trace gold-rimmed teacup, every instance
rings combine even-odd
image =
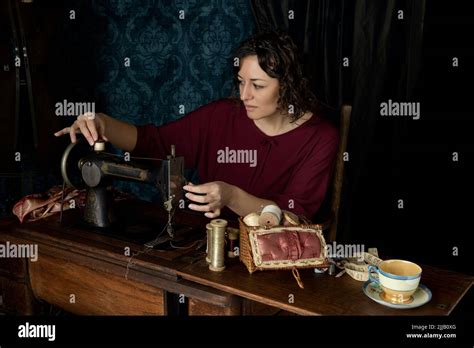
[[[395,259],[382,261],[377,267],[375,266],[369,266],[369,277],[370,281],[375,282],[382,288],[383,292],[380,296],[385,301],[396,304],[407,304],[413,302],[413,295],[418,288],[421,277],[422,270],[420,266],[415,263],[408,261]],[[376,272],[378,275],[378,280],[372,276],[372,272]]]

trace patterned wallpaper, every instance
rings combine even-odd
[[[189,0],[164,1],[158,0],[109,0],[107,1],[93,1],[92,6],[93,19],[104,25],[97,54],[98,58],[95,64],[97,84],[95,95],[102,111],[113,117],[135,124],[153,123],[160,125],[178,118],[202,105],[230,94],[232,86],[232,61],[233,53],[238,44],[253,33],[254,27],[249,0],[209,0],[205,1]],[[158,198],[157,190],[142,185],[125,182],[115,182],[118,188],[131,192],[144,199],[154,201]],[[188,178],[192,177],[193,173],[188,173]]]
[[[188,112],[204,104],[229,94],[231,87],[231,56],[238,43],[250,35],[254,30],[248,0],[229,1],[221,0],[197,1],[193,0],[159,1],[123,1],[94,2],[93,10],[99,20],[103,19],[107,22],[99,53],[97,67],[100,78],[98,89],[98,98],[104,101],[105,110],[115,117],[138,123],[153,122],[160,124],[181,116],[180,104],[184,106],[184,111]]]

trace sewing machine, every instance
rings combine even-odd
[[[66,185],[74,187],[78,185],[72,182],[72,174],[80,177],[87,188],[86,200],[83,218],[84,222],[91,227],[105,229],[110,227],[122,225],[114,211],[112,192],[108,189],[111,185],[113,180],[125,180],[154,185],[158,188],[164,208],[168,213],[168,220],[166,224],[167,235],[161,235],[145,245],[152,246],[170,241],[182,241],[186,234],[192,231],[188,229],[175,229],[172,220],[174,210],[184,201],[183,187],[186,183],[184,176],[184,157],[176,157],[174,144],[171,148],[171,153],[166,159],[154,160],[146,164],[135,161],[127,161],[125,157],[105,152],[105,142],[97,141],[93,147],[93,151],[89,150],[85,156],[76,148],[76,144],[72,143],[66,148],[61,161],[61,173]]]

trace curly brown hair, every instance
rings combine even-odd
[[[308,111],[316,111],[319,107],[319,102],[309,88],[309,82],[303,75],[302,68],[297,54],[298,48],[288,33],[278,30],[276,31],[267,31],[256,34],[252,36],[240,44],[236,51],[235,58],[238,58],[239,62],[245,57],[249,56],[256,55],[260,66],[270,77],[279,79],[280,86],[279,90],[278,109],[288,111],[292,105],[293,113],[289,113],[292,122],[296,121],[300,118]],[[235,86],[239,84],[237,77],[240,67],[234,65],[234,74]],[[234,95],[238,89],[234,87]]]

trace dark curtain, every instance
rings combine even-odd
[[[338,234],[338,242],[369,242],[383,249],[388,239],[377,234],[393,213],[392,204],[397,196],[397,188],[389,180],[398,175],[398,146],[407,121],[403,120],[389,124],[380,117],[380,103],[389,100],[410,101],[417,96],[416,88],[419,82],[419,74],[425,1],[330,0],[282,1],[267,1],[253,0],[252,5],[257,29],[279,28],[288,31],[296,41],[304,56],[305,71],[312,80],[312,86],[318,99],[338,109],[345,102],[353,105],[348,146],[349,160],[346,164]],[[349,68],[343,65],[345,57],[349,58]],[[289,19],[289,12],[294,11],[294,20]]]
[[[403,136],[408,130],[409,122],[418,122],[407,118],[399,118],[394,123],[380,116],[380,104],[389,100],[405,102],[420,101],[419,87],[425,1],[391,1],[357,0],[354,9],[353,43],[352,60],[353,65],[352,86],[352,101],[353,106],[348,150],[350,154],[350,160],[346,166],[346,184],[344,189],[339,236],[343,239],[349,240],[365,233],[367,240],[372,240],[374,244],[384,246],[388,253],[395,252],[399,242],[386,237],[390,229],[386,223],[399,215],[397,204],[398,199],[406,199],[410,186],[401,176],[401,171],[410,169],[403,167],[400,150],[404,141]],[[381,229],[386,229],[386,233],[380,234]]]
[[[53,88],[50,77],[50,70],[54,68],[50,63],[56,59],[53,43],[61,29],[60,23],[63,13],[60,2],[34,2],[30,3],[13,0],[0,1],[0,103],[2,110],[0,118],[0,217],[10,215],[13,204],[22,196],[33,193],[42,192],[56,184],[59,177],[59,168],[61,149],[50,145],[53,129],[59,129],[60,121],[54,115],[54,100],[49,92]]]
[[[350,13],[353,6],[353,1],[299,1],[295,0],[279,1],[273,1],[252,0],[252,8],[257,30],[262,31],[272,29],[284,29],[290,34],[300,49],[305,72],[310,81],[313,90],[320,101],[334,108],[338,108],[350,98],[350,64],[347,68],[342,65],[343,58],[351,56],[351,43],[352,39],[350,34],[352,23]]]

